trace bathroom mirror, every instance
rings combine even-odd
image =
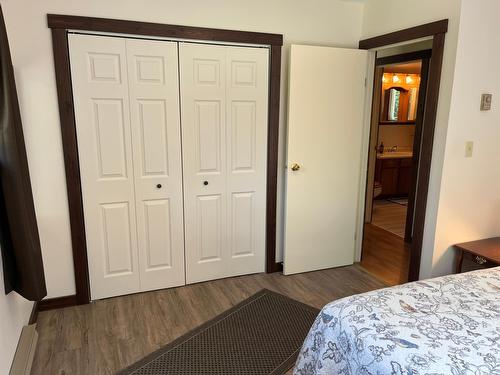
[[[400,123],[405,122],[414,121],[414,115],[410,117],[410,112],[414,112],[414,110],[410,110],[410,102],[411,92],[401,87],[390,87],[384,91],[383,96],[384,101],[382,105],[382,111],[380,119],[380,123],[387,122],[395,122]],[[415,106],[415,102],[414,98],[411,104]]]
[[[414,124],[416,119],[418,100],[418,91],[420,80],[420,74],[409,74],[403,75],[399,73],[384,73],[380,110],[380,115],[379,120],[381,124]]]

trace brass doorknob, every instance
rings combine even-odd
[[[293,163],[291,166],[291,170],[294,171],[298,171],[300,169],[300,165],[296,163]]]

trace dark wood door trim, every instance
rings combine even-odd
[[[280,92],[281,74],[281,46],[271,46],[270,67],[271,65],[270,76],[269,106],[268,121],[269,125],[268,130],[268,146],[267,150],[268,158],[267,168],[266,215],[266,273],[281,272],[283,269],[282,263],[276,263],[276,226],[277,204],[277,179],[278,157],[279,127]]]
[[[38,308],[38,304],[41,302],[39,301],[35,301],[32,307],[32,308],[28,322],[28,326],[29,325],[36,323],[37,321],[39,309]]]
[[[54,29],[117,33],[172,38],[238,43],[259,44],[281,46],[283,45],[283,36],[280,34],[275,34],[234,30],[207,28],[165,24],[102,18],[85,17],[68,15],[47,14],[48,28]]]
[[[416,191],[412,241],[409,274],[409,281],[414,281],[419,279],[419,275],[423,240],[425,221],[430,175],[435,128],[437,113],[442,67],[445,38],[444,32],[433,36],[433,54],[430,62],[428,79],[426,100],[422,128],[419,169],[418,174],[418,182]]]
[[[90,302],[90,290],[84,219],[78,148],[77,141],[71,78],[67,31],[60,29],[52,29],[53,50],[59,108],[62,141],[64,158],[70,222],[76,294],[76,303],[83,304]]]
[[[410,28],[386,34],[362,40],[359,43],[359,48],[367,50],[391,45],[412,40],[433,36],[439,34],[445,34],[448,29],[448,19],[444,19]]]
[[[421,144],[422,140],[424,117],[428,83],[430,59],[425,57],[422,61],[420,89],[418,101],[413,148],[412,173],[411,183],[408,201],[405,229],[405,242],[410,243],[413,241],[413,224],[415,208],[416,196],[420,158]]]
[[[281,263],[276,263],[276,224],[277,178],[281,61],[282,35],[240,31],[192,27],[110,19],[60,15],[47,14],[48,27],[52,29],[53,50],[63,149],[69,210],[76,292],[75,297],[65,299],[66,303],[73,301],[76,305],[90,303],[90,288],[81,184],[79,161],[69,56],[68,37],[68,30],[93,31],[196,40],[251,44],[260,44],[270,46],[269,85],[267,184],[266,191],[267,202],[266,217],[266,272],[276,272],[282,269]],[[48,304],[49,307],[58,304]]]
[[[359,49],[372,49],[426,37],[432,37],[432,55],[429,64],[427,89],[423,116],[423,122],[420,128],[420,133],[415,136],[421,138],[417,179],[418,183],[415,191],[413,221],[413,230],[408,281],[414,281],[419,279],[421,257],[429,183],[437,112],[442,68],[445,38],[448,27],[448,19],[439,21],[387,34],[360,41]]]
[[[44,299],[38,302],[37,308],[37,312],[73,306],[80,304],[77,299],[77,295],[69,295],[60,297]]]
[[[415,200],[418,177],[418,167],[420,160],[420,154],[422,135],[422,127],[425,108],[425,101],[427,90],[428,79],[430,60],[432,56],[432,49],[430,49],[379,58],[376,59],[375,65],[379,66],[402,63],[419,60],[422,60],[421,77],[421,81],[418,102],[418,106],[415,127],[415,132],[413,148],[412,173],[412,181],[408,198],[408,209],[406,219],[404,240],[408,243],[412,243],[413,229],[413,223],[415,207]]]
[[[394,64],[414,61],[419,60],[428,59],[432,57],[432,49],[428,49],[426,50],[418,51],[385,57],[377,58],[375,64],[377,66]]]
[[[42,299],[44,300],[34,302],[28,323],[28,324],[32,324],[36,323],[38,318],[39,312],[56,309],[74,306],[76,305],[83,304],[78,302],[76,295],[70,295],[59,297]]]

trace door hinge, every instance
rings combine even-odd
[[[364,87],[367,87],[367,79],[365,76],[364,81]]]

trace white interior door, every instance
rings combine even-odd
[[[86,36],[71,34],[69,39],[71,67],[81,178],[91,291],[92,299],[96,299],[136,292],[140,291],[134,189],[134,173],[132,155],[125,39],[121,38]]]
[[[267,145],[268,67],[268,49],[250,48],[180,43],[181,101],[184,178],[185,236],[186,260],[186,282],[190,283],[236,275],[263,272],[265,265],[265,201]]]
[[[183,219],[182,176],[180,122],[177,42],[130,39],[126,39],[132,143],[134,166],[138,246],[141,291],[185,285]]]
[[[353,264],[354,259],[356,222],[357,218],[365,105],[365,81],[368,59],[367,51],[348,49],[295,45],[291,46],[289,92],[288,138],[285,247],[284,252],[284,274],[290,274]]]
[[[155,289],[185,284],[184,258],[182,176],[177,43],[74,34],[69,36],[71,65],[86,234],[92,300],[96,299]]]

